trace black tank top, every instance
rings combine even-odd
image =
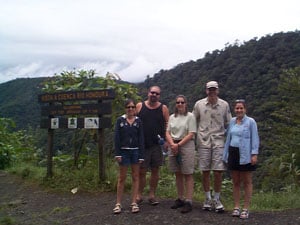
[[[141,109],[138,115],[141,119],[143,123],[144,136],[145,142],[145,148],[148,148],[158,144],[158,135],[162,136],[160,137],[165,137],[165,128],[166,122],[164,119],[162,107],[163,105],[162,103],[158,108],[154,109],[149,109],[145,104],[143,101]]]

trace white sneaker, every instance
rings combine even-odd
[[[224,211],[224,207],[220,200],[218,199],[214,199],[213,201],[213,205],[216,212],[223,212]]]
[[[204,203],[203,204],[203,208],[201,209],[211,211],[212,209],[212,200],[210,199],[206,199]]]

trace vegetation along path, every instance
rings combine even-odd
[[[76,194],[68,193],[55,193],[47,191],[39,187],[26,183],[19,178],[0,170],[0,224],[41,225],[67,224],[78,225],[86,224],[93,225],[95,224],[108,225],[120,224],[125,225],[138,225],[157,224],[180,225],[184,224],[191,225],[195,224],[200,225],[234,224],[269,225],[293,225],[300,224],[300,209],[275,212],[251,212],[249,220],[242,220],[230,216],[231,212],[228,210],[221,214],[201,210],[201,203],[195,201],[192,213],[182,214],[178,211],[169,209],[174,200],[168,199],[160,199],[160,204],[157,206],[150,206],[145,202],[141,204],[141,212],[133,215],[129,210],[129,196],[124,197],[124,208],[122,213],[118,215],[113,215],[112,211],[115,201],[115,193],[100,193],[94,194],[77,192]]]

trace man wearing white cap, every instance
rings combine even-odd
[[[195,103],[193,111],[197,121],[197,147],[199,154],[199,165],[200,169],[203,173],[203,186],[206,199],[203,205],[203,209],[209,211],[213,209],[217,212],[221,212],[224,211],[224,207],[220,200],[220,196],[222,181],[222,174],[225,169],[225,166],[222,159],[225,137],[225,131],[231,119],[231,114],[229,104],[225,101],[219,98],[218,99],[219,87],[217,81],[209,81],[206,85],[206,91],[207,97],[199,100]],[[210,190],[210,172],[213,171],[214,179],[214,198],[212,201]]]

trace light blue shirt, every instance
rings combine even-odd
[[[250,163],[251,163],[251,155],[258,154],[259,150],[259,139],[257,125],[254,119],[245,115],[242,120],[239,129],[239,133],[235,132],[238,130],[232,128],[236,125],[236,117],[232,118],[229,125],[227,132],[226,142],[225,143],[223,155],[223,161],[227,163],[228,161],[228,157],[230,142],[231,144],[232,139],[236,140],[237,137],[239,139],[238,144],[238,146],[233,146],[235,147],[239,147],[240,155],[240,164],[243,165]]]

